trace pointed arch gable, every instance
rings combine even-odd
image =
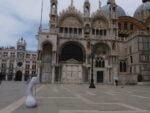
[[[80,26],[80,28],[84,25],[83,22],[82,18],[77,15],[78,14],[75,14],[71,13],[73,14],[69,13],[71,14],[66,14],[61,17],[58,24],[59,27],[75,27],[79,28]]]
[[[94,54],[99,55],[106,55],[110,54],[111,50],[111,49],[108,44],[104,43],[99,43],[99,42],[95,44],[93,48],[94,50],[93,49]]]
[[[91,24],[94,29],[95,28],[108,28],[109,26],[109,20],[107,16],[101,11],[97,11],[96,13],[92,15],[93,19],[92,17]]]
[[[43,50],[44,45],[51,45],[53,51],[53,45],[51,41],[47,40],[46,40],[42,42],[41,45],[41,49]]]

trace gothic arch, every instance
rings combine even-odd
[[[83,21],[78,15],[74,14],[66,14],[62,16],[59,21],[59,25],[57,26],[62,27],[74,27],[81,28],[83,25]],[[71,21],[75,22],[73,23],[69,21]]]
[[[49,41],[44,41],[46,42],[42,43],[42,53],[41,57],[42,63],[41,73],[42,73],[40,76],[40,80],[46,82],[51,82],[52,78],[52,59],[53,61],[52,57],[53,59],[52,55],[53,57],[52,50],[53,46],[52,45]]]
[[[93,51],[95,55],[99,56],[99,55],[103,56],[104,55],[109,55],[111,50],[108,44],[104,43],[96,43],[93,48]]]
[[[15,81],[22,81],[22,79],[23,75],[21,71],[17,71],[15,75]]]
[[[52,46],[52,51],[53,49],[53,45],[51,41],[47,40],[41,43],[41,49],[43,50],[44,45],[48,45],[48,44]]]
[[[62,61],[66,61],[72,59],[76,60],[80,62],[84,62],[85,58],[85,49],[83,45],[78,42],[72,41],[68,41],[70,42],[67,42],[61,45],[61,47],[59,49],[59,60]]]
[[[107,16],[101,11],[97,11],[94,15],[93,13],[93,17],[91,23],[91,24],[93,28],[108,28],[109,26],[109,21]]]
[[[95,67],[98,68],[104,68],[105,66],[105,59],[101,57],[97,57],[95,63]]]

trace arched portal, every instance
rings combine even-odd
[[[84,52],[82,47],[80,47],[82,46],[75,42],[68,42],[70,43],[66,43],[61,49],[60,57],[60,61],[64,61],[71,60],[72,59],[80,62],[84,62]]]
[[[95,68],[94,72],[95,71],[94,73],[96,74],[95,76],[97,83],[109,82],[110,75],[107,70],[108,68],[108,64],[109,60],[108,56],[110,55],[110,47],[105,43],[98,43],[94,45],[93,48],[94,59],[95,63],[94,68]]]
[[[53,81],[52,80],[52,44],[51,44],[48,42],[47,42],[43,44],[42,49],[43,50],[42,53],[42,65],[43,63],[42,68],[42,72],[41,77],[40,77],[42,82],[47,82],[45,83]]]
[[[99,56],[108,56],[110,53],[110,48],[107,44],[103,43],[96,43],[98,44],[94,45],[93,49],[94,55]]]
[[[15,77],[15,81],[22,81],[22,72],[21,71],[17,71]]]
[[[85,59],[84,57],[85,55],[84,47],[79,43],[75,42],[68,42],[63,45],[62,46],[60,49],[60,53],[59,60],[60,60],[62,65],[61,68],[61,82],[66,83],[81,83],[85,80],[82,79],[84,78],[83,71],[84,73],[83,68],[83,63]]]

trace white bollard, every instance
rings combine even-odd
[[[28,85],[27,92],[27,96],[25,104],[26,104],[26,107],[33,108],[37,106],[37,102],[35,98],[33,96],[33,87],[37,82],[37,77],[33,77],[29,83]]]

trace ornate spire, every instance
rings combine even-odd
[[[99,0],[99,9],[101,9],[101,4],[102,6],[101,0]]]
[[[71,7],[73,7],[73,2],[75,1],[71,0]]]
[[[90,4],[89,0],[85,0],[84,5],[84,15],[85,17],[89,17],[90,15]]]

